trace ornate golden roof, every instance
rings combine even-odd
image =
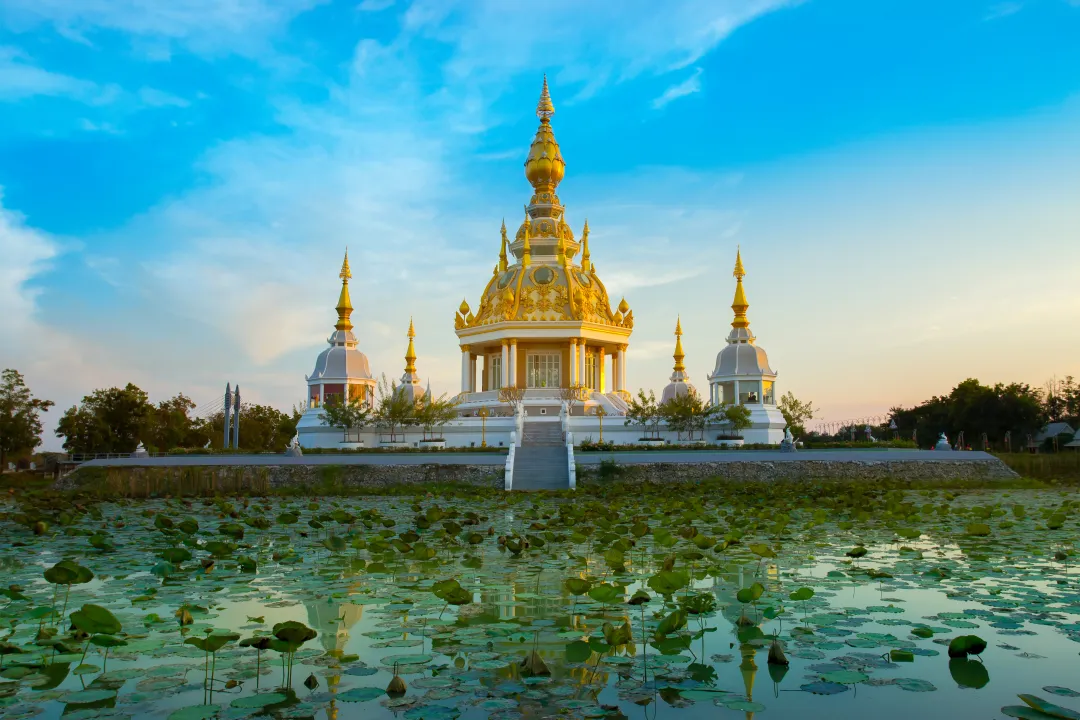
[[[540,123],[525,162],[525,173],[534,191],[513,242],[509,242],[504,222],[501,228],[499,260],[474,312],[464,300],[455,316],[455,327],[459,329],[511,321],[548,322],[577,320],[626,328],[633,328],[633,313],[624,299],[613,312],[607,291],[597,274],[588,249],[589,228],[586,220],[580,246],[564,218],[564,209],[554,191],[563,177],[565,165],[550,122],[554,109],[545,77],[537,109]],[[573,263],[579,249],[582,253],[580,265]]]
[[[681,326],[681,315],[677,320],[677,324],[675,332],[676,340],[675,350],[673,356],[675,361],[674,370],[676,373],[685,372],[685,364],[684,366],[685,354],[682,346],[681,339],[683,332]]]

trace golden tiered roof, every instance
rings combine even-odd
[[[525,175],[534,191],[514,240],[509,241],[504,220],[502,227],[498,262],[475,310],[463,299],[455,316],[455,328],[461,329],[512,321],[540,322],[579,321],[632,329],[633,314],[624,298],[613,311],[607,291],[597,274],[588,248],[589,228],[586,220],[579,244],[565,219],[565,209],[555,192],[565,173],[565,163],[551,125],[551,118],[555,112],[545,76],[536,114],[541,119],[524,164]],[[580,264],[574,262],[580,250]]]

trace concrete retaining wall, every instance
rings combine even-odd
[[[439,483],[467,484],[486,488],[501,489],[503,484],[503,466],[456,464],[397,464],[234,466],[134,467],[97,467],[80,469],[58,481],[56,488],[63,490],[81,488],[107,489],[114,494],[136,496],[172,494],[183,495],[242,492],[260,493],[271,489],[292,488],[328,489],[337,487],[370,489],[403,485],[431,485]]]
[[[720,478],[732,480],[769,481],[820,479],[841,480],[873,480],[878,479],[934,481],[967,480],[1002,480],[1020,477],[999,459],[988,459],[926,462],[914,460],[845,460],[839,461],[817,460],[797,460],[781,462],[728,460],[721,462],[693,462],[616,464],[606,471],[603,466],[578,464],[578,477],[581,484],[601,482],[606,477],[613,479],[642,482],[693,482],[711,478]]]

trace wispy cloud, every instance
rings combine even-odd
[[[93,82],[46,70],[36,65],[29,56],[17,49],[8,47],[0,47],[0,100],[15,101],[38,95],[55,96],[67,96],[87,100],[100,95],[101,88]]]
[[[60,34],[75,41],[91,44],[98,31],[118,31],[139,37],[165,39],[204,55],[239,54],[257,54],[265,49],[268,40],[282,31],[294,17],[327,0],[169,0],[165,1],[127,0],[5,0],[0,11],[0,24],[20,32],[42,24],[50,25]],[[158,46],[157,53],[168,53]]]
[[[191,103],[185,99],[169,93],[150,87],[143,87],[138,91],[139,99],[146,105],[152,107],[188,107]]]
[[[1015,14],[1021,11],[1024,6],[1022,2],[1010,1],[1001,2],[991,5],[983,16],[983,21],[990,21],[1004,18]]]
[[[702,88],[700,78],[703,72],[701,68],[697,68],[692,75],[683,81],[669,87],[659,96],[653,100],[651,104],[654,109],[659,109],[663,108],[673,101],[686,96],[700,92]]]

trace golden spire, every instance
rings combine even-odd
[[[549,93],[545,75],[541,94],[536,110],[540,123],[525,162],[525,175],[537,193],[546,192],[553,192],[565,174],[565,164],[561,152],[550,125],[550,118],[555,112]]]
[[[741,258],[741,248],[737,250],[737,258],[734,270],[733,275],[737,280],[737,285],[732,306],[731,306],[735,314],[732,324],[732,328],[748,328],[750,324],[746,314],[749,305],[746,299],[745,292],[743,287],[742,280],[746,273]]]
[[[537,116],[543,120],[551,117],[555,112],[553,104],[551,100],[545,73],[543,77],[542,91],[538,103],[536,112]]]
[[[405,372],[410,375],[415,374],[416,370],[415,366],[416,356],[413,339],[415,338],[415,334],[412,317],[410,317],[410,323],[407,335],[409,339],[407,351],[405,356],[406,364]]]
[[[508,267],[507,247],[508,241],[505,219],[503,219],[501,230],[501,245],[498,268],[499,272],[505,271]]]
[[[591,259],[588,242],[589,234],[589,228],[588,221],[586,218],[582,235],[582,250],[581,267],[583,271],[588,272],[591,267]]]
[[[338,313],[338,321],[335,326],[335,330],[347,332],[352,330],[353,326],[350,320],[353,309],[349,292],[348,287],[349,280],[352,276],[349,264],[347,250],[346,248],[343,264],[339,276],[342,281],[342,287],[336,309]]]
[[[681,326],[681,315],[677,320],[677,324],[675,334],[677,339],[675,349],[673,356],[675,361],[674,370],[677,374],[685,372],[685,367],[684,363],[685,355],[682,345],[681,340],[683,333]]]
[[[531,233],[531,220],[526,206],[525,212],[524,235],[522,261],[522,267],[528,267],[531,263],[530,237]]]

